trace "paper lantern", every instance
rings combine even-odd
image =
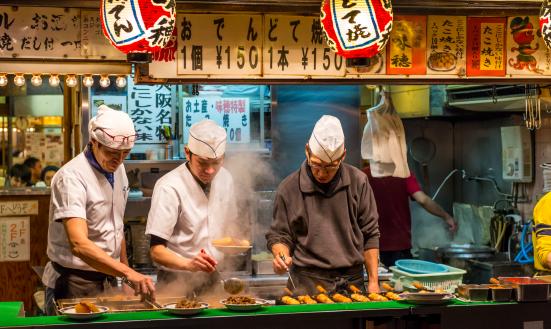
[[[151,62],[151,53],[159,51],[169,42],[175,25],[175,13],[176,5],[175,0],[102,0],[100,7],[100,15],[102,23],[102,29],[104,34],[117,49],[127,54],[128,60],[132,62]]]
[[[551,48],[551,0],[543,0],[542,6],[540,10],[540,28],[542,35],[543,40],[548,48]]]
[[[347,60],[347,64],[357,65],[364,61],[366,66],[368,61],[356,60],[370,58],[378,54],[385,47],[392,29],[393,15],[392,8],[390,0],[324,0],[321,9],[321,21],[323,28],[329,47],[338,54],[348,59],[354,59],[351,61]]]

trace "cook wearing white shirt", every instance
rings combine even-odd
[[[204,120],[195,124],[190,128],[188,142],[185,151],[188,161],[170,172],[157,181],[154,188],[150,210],[147,221],[146,234],[151,236],[150,252],[153,260],[159,268],[157,283],[164,285],[176,280],[188,282],[193,278],[196,290],[201,290],[200,286],[207,287],[216,280],[216,276],[208,273],[213,273],[222,256],[212,245],[211,240],[221,236],[227,223],[236,219],[237,212],[233,188],[233,180],[229,172],[222,167],[226,144],[226,131],[211,120]],[[191,276],[190,272],[203,272]]]
[[[47,252],[50,261],[46,266],[42,280],[46,287],[46,312],[51,315],[55,314],[55,299],[76,298],[92,296],[102,292],[106,286],[116,284],[115,277],[124,277],[134,284],[136,293],[154,295],[154,286],[151,279],[129,268],[126,254],[123,224],[123,218],[128,192],[128,182],[122,162],[130,152],[136,138],[133,122],[127,114],[102,105],[98,109],[98,115],[91,119],[89,126],[90,142],[85,150],[65,165],[57,172],[52,180]]]

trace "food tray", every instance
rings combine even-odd
[[[458,286],[457,291],[460,296],[471,301],[487,301],[489,296],[489,287],[486,285],[466,284],[462,284]]]
[[[432,290],[440,288],[450,293],[454,293],[456,289],[462,282],[463,276],[467,271],[446,265],[444,265],[449,270],[444,273],[420,274],[415,274],[400,270],[395,266],[391,266],[390,269],[393,275],[391,281],[395,284],[396,289],[400,290],[400,287],[413,287],[413,282],[418,281],[424,286]]]
[[[501,283],[508,284],[512,285],[515,289],[516,293],[516,300],[520,302],[547,301],[549,298],[549,287],[550,283],[546,281],[532,278],[528,277],[500,277],[498,278]]]
[[[493,301],[500,302],[507,302],[512,300],[513,298],[513,293],[514,289],[512,286],[508,285],[497,286],[495,285],[490,285],[490,289],[492,298]]]

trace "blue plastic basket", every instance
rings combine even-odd
[[[411,273],[416,274],[422,274],[441,273],[448,272],[448,268],[441,264],[426,261],[410,259],[403,259],[395,261],[395,264],[400,270]]]

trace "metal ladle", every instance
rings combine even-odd
[[[233,278],[226,279],[222,279],[219,281],[222,283],[224,290],[228,293],[233,295],[238,294],[242,291],[244,290],[245,286],[244,282],[240,279],[236,277],[231,277]],[[215,274],[216,272],[221,279],[223,277],[222,276],[220,272],[219,272],[217,268],[215,268]],[[201,253],[206,253],[205,249],[201,249]]]

